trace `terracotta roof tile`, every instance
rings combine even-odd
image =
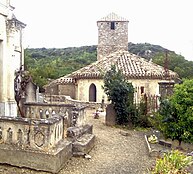
[[[114,65],[124,73],[128,79],[142,79],[146,78],[151,79],[164,79],[165,77],[165,71],[164,67],[163,67],[138,56],[127,51],[119,51],[107,56],[107,57],[93,63],[74,72],[70,74],[60,78],[52,82],[51,84],[64,84],[75,83],[75,79],[99,78],[99,79],[103,77],[104,73],[111,69],[111,65]],[[169,71],[170,79],[174,80],[174,79],[178,78],[178,74],[170,70]]]
[[[120,51],[112,54],[101,60],[95,62],[74,72],[67,76],[65,77],[78,78],[76,79],[83,78],[102,78],[102,75],[111,68],[111,65],[114,65],[119,69],[126,75],[128,79],[131,78],[147,78],[164,79],[165,74],[165,70],[164,67],[158,65],[152,62],[150,62],[145,59],[138,56],[134,54],[132,54],[127,51]],[[178,78],[178,74],[174,72],[169,70],[169,74],[171,79]]]
[[[55,80],[54,80],[49,84],[46,86],[52,86],[54,84],[71,84],[75,83],[75,79],[74,78],[70,78],[65,76],[63,77],[61,77]]]

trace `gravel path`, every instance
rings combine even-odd
[[[118,128],[108,127],[110,126],[105,126],[104,121],[104,115],[100,115],[99,119],[94,119],[92,115],[93,111],[89,110],[87,113],[87,121],[94,125],[93,130],[96,137],[96,145],[89,154],[91,157],[91,159],[87,159],[80,157],[74,157],[67,162],[66,166],[58,174],[147,174],[147,168],[151,167],[155,159],[150,158],[148,155],[147,148],[145,142],[143,133],[136,131],[126,131],[129,133],[128,137],[121,134],[122,130]],[[23,169],[6,165],[0,165],[0,174],[47,174],[47,172],[41,172],[33,170],[27,169]]]

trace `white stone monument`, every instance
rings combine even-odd
[[[18,20],[16,18],[13,13],[14,7],[11,6],[9,0],[0,0],[0,116],[16,116],[17,114],[17,108],[14,96],[14,85],[15,71],[19,69],[24,62],[23,51],[23,42],[22,44],[23,30],[26,25]]]

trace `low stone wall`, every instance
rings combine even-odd
[[[81,126],[85,124],[85,110],[86,106],[80,106],[82,105],[77,106],[73,104],[52,103],[35,103],[29,102],[31,103],[24,103],[25,113],[25,115],[27,118],[40,119],[44,120],[49,118],[53,118],[57,116],[57,115],[61,116],[65,119],[65,123],[67,127],[74,126]]]
[[[28,102],[29,103],[24,103],[25,113],[25,117],[27,118],[44,119],[50,118],[55,116],[56,115],[65,116],[71,114],[72,111],[75,107],[75,105],[70,104],[52,103],[44,103]]]
[[[73,104],[78,106],[81,105],[94,109],[96,109],[96,110],[102,107],[102,104],[98,102],[90,102],[75,100],[70,97],[71,96],[66,96],[66,98],[65,102],[68,104]]]
[[[97,111],[97,109],[102,107],[106,107],[106,104],[104,104],[97,102],[93,102],[81,101],[72,99],[70,96],[60,95],[45,95],[44,97],[46,102],[51,103],[59,103],[72,104],[78,106],[83,106],[88,107],[94,109],[96,109]]]
[[[50,103],[51,104],[56,103],[60,103],[65,104],[66,102],[66,96],[64,95],[51,95],[45,94],[47,95],[43,95],[44,101],[46,103]]]

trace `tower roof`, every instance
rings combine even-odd
[[[97,21],[97,22],[101,22],[104,21],[102,22],[107,21],[123,21],[127,22],[129,21],[125,18],[119,16],[113,12],[109,14],[105,17],[104,17]]]

